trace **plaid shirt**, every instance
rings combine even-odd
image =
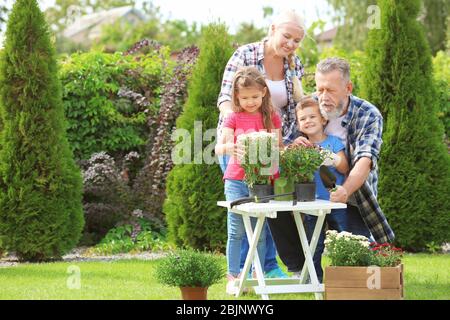
[[[232,83],[235,73],[239,67],[246,66],[255,66],[264,76],[266,75],[263,62],[264,60],[264,44],[267,40],[265,39],[260,42],[252,43],[239,47],[234,53],[228,62],[224,72],[221,88],[217,103],[218,107],[223,101],[231,101],[232,89]],[[285,82],[288,95],[288,106],[281,108],[282,130],[283,141],[286,145],[292,143],[300,134],[297,128],[295,110],[296,104],[293,97],[293,88],[292,75],[298,76],[300,80],[304,73],[304,68],[299,58],[295,55],[295,69],[290,71],[288,60],[284,59]],[[218,131],[221,130],[223,123],[222,114],[219,118]]]
[[[377,108],[368,102],[351,95],[348,111],[342,121],[342,126],[348,130],[346,154],[350,160],[351,169],[359,159],[366,156],[372,160],[372,167],[368,177],[364,184],[353,194],[361,215],[376,241],[380,243],[392,242],[395,236],[393,231],[389,225],[377,201],[377,188],[378,180],[377,167],[382,141],[382,133],[383,119],[381,114]]]

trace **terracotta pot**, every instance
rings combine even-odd
[[[255,196],[260,197],[272,195],[274,194],[273,186],[271,185],[253,185],[253,187],[249,188],[249,196],[251,197]],[[262,202],[261,203],[269,202],[269,198],[268,200],[262,200],[258,202]]]
[[[184,300],[207,300],[207,292],[208,288],[206,287],[180,287],[182,298]]]
[[[325,300],[402,300],[404,297],[403,264],[396,267],[380,267],[377,269],[373,267],[325,267]]]
[[[310,183],[296,183],[295,186],[295,200],[299,202],[315,201],[316,190],[316,186],[314,182]]]

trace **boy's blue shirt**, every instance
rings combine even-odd
[[[333,153],[337,153],[345,149],[345,147],[339,138],[330,134],[325,140],[317,144],[323,148],[333,152]],[[314,180],[316,184],[316,198],[325,200],[329,200],[330,194],[323,184],[318,170],[314,174]],[[336,177],[336,185],[342,185],[345,180],[345,176],[338,172],[336,168],[332,166],[327,166],[330,170]]]

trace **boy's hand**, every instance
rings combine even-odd
[[[313,144],[305,137],[301,136],[301,137],[296,138],[293,143],[293,144],[297,145],[308,146],[313,146]]]

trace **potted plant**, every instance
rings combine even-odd
[[[219,257],[214,255],[189,249],[187,250],[180,250],[172,252],[157,265],[156,272],[156,278],[162,283],[167,285],[180,287],[183,300],[206,300],[208,287],[220,281],[225,275],[225,268],[223,267]]]
[[[272,184],[278,169],[279,148],[278,147],[279,143],[276,133],[270,133],[262,131],[238,135],[237,143],[243,151],[243,156],[239,160],[245,174],[244,179],[249,188],[249,196],[254,196],[261,197],[271,195],[273,194],[273,188]],[[270,200],[262,201],[260,202],[266,202]]]
[[[366,237],[353,235],[347,232],[327,231],[327,236],[325,242],[326,255],[331,259],[331,266],[325,268],[325,298],[328,300],[369,300],[382,299],[386,300],[395,299],[403,299],[404,295],[403,270],[403,265],[401,264],[402,250],[387,243],[384,244],[370,243]]]
[[[314,181],[314,173],[324,161],[327,156],[327,153],[317,146],[312,146],[290,145],[280,153],[280,177],[284,179],[288,182],[290,181],[294,184],[295,200],[300,201],[314,201],[316,188]]]

